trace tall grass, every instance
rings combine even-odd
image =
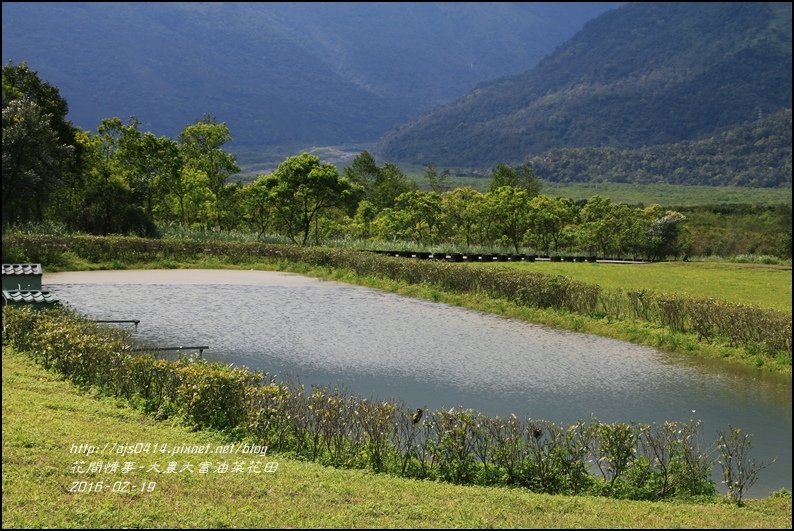
[[[720,262],[742,264],[753,264],[774,265],[792,267],[792,259],[784,259],[776,256],[770,255],[740,254],[735,256],[727,257],[712,256],[700,257],[693,257],[691,261]]]

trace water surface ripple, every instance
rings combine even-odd
[[[460,405],[491,415],[507,416],[512,413],[566,425],[593,415],[604,422],[651,422],[703,420],[706,439],[711,442],[718,431],[731,425],[755,434],[752,454],[759,462],[779,456],[774,466],[763,471],[749,496],[764,496],[782,487],[791,489],[791,378],[661,352],[651,348],[590,335],[561,331],[512,319],[349,285],[311,280],[306,282],[242,284],[185,284],[83,283],[46,285],[62,300],[85,315],[104,320],[140,319],[135,338],[162,346],[206,345],[205,358],[296,377],[306,386],[342,384],[357,395],[405,401],[410,407],[448,408]]]

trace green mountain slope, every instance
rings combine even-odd
[[[791,3],[634,3],[609,11],[586,24],[578,34],[527,73],[483,85],[458,100],[409,121],[386,134],[372,151],[383,159],[404,163],[462,167],[492,167],[500,162],[518,163],[556,147],[596,147],[633,148],[701,139],[713,136],[764,114],[791,107],[792,91]]]
[[[769,116],[761,116],[738,127],[706,139],[631,149],[611,148],[557,148],[527,159],[526,163],[530,164],[540,178],[553,182],[605,182],[647,184],[659,183],[719,186],[737,186],[759,188],[792,187],[792,111],[789,107]]]

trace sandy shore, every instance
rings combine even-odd
[[[167,269],[169,270],[114,270],[44,273],[42,279],[42,286],[61,284],[225,284],[279,286],[309,286],[326,282],[322,280],[291,273],[271,271],[237,270]]]

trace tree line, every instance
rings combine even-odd
[[[15,66],[11,61],[3,68],[3,227],[47,221],[62,223],[68,230],[97,234],[131,234],[156,237],[160,227],[171,226],[209,230],[233,230],[282,235],[298,245],[317,244],[336,239],[403,241],[420,246],[447,244],[470,247],[529,248],[545,255],[555,253],[642,257],[656,259],[687,254],[686,216],[660,206],[632,207],[597,196],[583,202],[543,195],[533,167],[498,164],[492,172],[490,185],[484,194],[470,187],[450,189],[447,174],[428,164],[425,174],[431,189],[423,191],[394,164],[379,166],[368,151],[361,152],[344,171],[307,153],[287,158],[272,173],[259,176],[253,183],[231,182],[240,171],[234,156],[223,149],[233,138],[227,126],[208,113],[183,129],[176,140],[142,131],[135,116],[125,123],[118,117],[103,119],[96,132],[83,131],[66,120],[68,105],[54,86],[41,80],[24,62]]]

